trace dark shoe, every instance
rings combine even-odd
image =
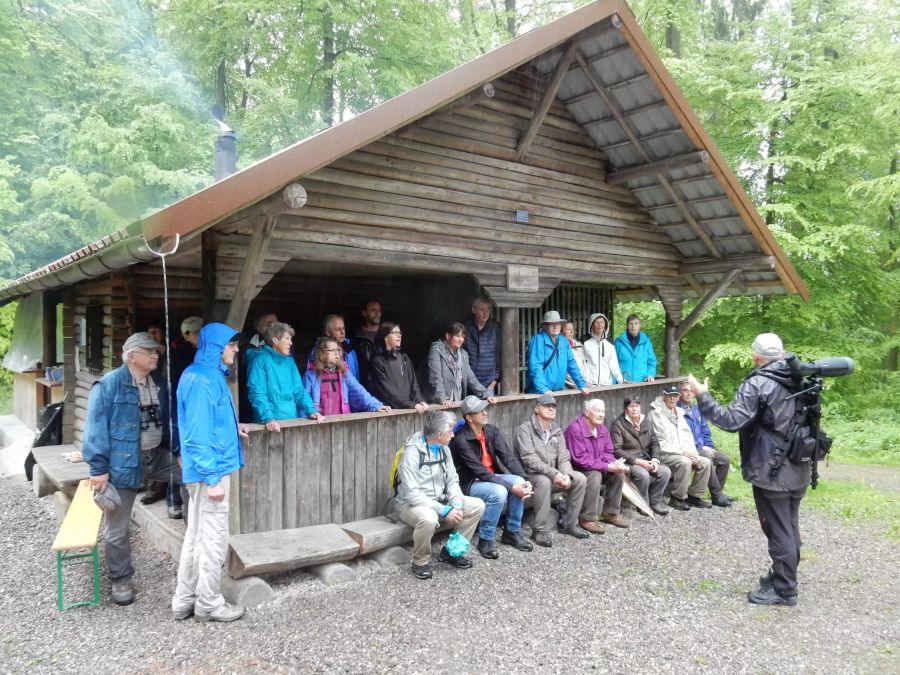
[[[533,551],[533,544],[527,540],[520,531],[514,532],[510,532],[505,529],[501,537],[501,544],[510,545],[521,551]]]
[[[669,507],[662,503],[652,504],[651,507],[652,511],[659,515],[666,516],[670,511]]]
[[[578,526],[574,526],[566,529],[564,533],[577,539],[588,539],[590,535],[585,530]]]
[[[111,598],[115,604],[123,606],[131,604],[135,600],[135,595],[132,583],[130,579],[120,579],[111,582]]]
[[[147,505],[155,503],[166,498],[166,483],[157,484],[149,490],[140,500],[142,504]]]
[[[725,508],[730,507],[733,502],[724,495],[720,494],[712,497],[711,502],[714,506]]]
[[[602,513],[601,518],[603,521],[612,525],[619,528],[628,528],[629,524],[620,514],[606,513]]]
[[[169,505],[167,508],[168,519],[183,519],[183,511],[181,505]]]
[[[797,604],[797,596],[787,597],[782,597],[772,587],[762,588],[748,592],[747,597],[750,603],[764,605],[782,605],[793,606]]]
[[[194,614],[196,620],[204,622],[221,622],[225,623],[234,621],[243,617],[246,611],[244,607],[236,604],[232,605],[227,602],[208,614]]]
[[[701,508],[705,509],[712,508],[712,504],[704,499],[691,496],[687,496],[686,502],[692,507]]]
[[[477,548],[481,556],[488,559],[499,559],[499,552],[496,543],[493,539],[483,539],[478,542]]]
[[[533,542],[539,546],[548,548],[552,546],[552,540],[550,534],[546,532],[542,531],[533,531],[532,536]]]
[[[442,547],[439,556],[439,561],[442,562],[447,563],[458,569],[467,569],[472,567],[472,561],[463,556],[453,557],[447,551],[446,547]]]
[[[683,511],[689,511],[690,507],[685,500],[674,497],[670,497],[669,504],[673,509]]]
[[[194,615],[194,606],[192,605],[184,609],[178,610],[177,611],[173,610],[173,618],[179,621],[186,620]]]
[[[603,527],[594,521],[583,520],[579,520],[579,526],[583,529],[590,533],[598,535],[603,534],[605,531]]]
[[[412,564],[412,572],[417,579],[424,580],[431,579],[433,576],[433,564],[429,561],[428,563],[421,565]]]

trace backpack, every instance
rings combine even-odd
[[[785,386],[779,379],[764,371],[759,371],[755,374],[761,375],[778,383],[784,388],[792,392],[794,404],[794,412],[790,426],[786,434],[782,434],[773,429],[766,429],[775,436],[778,459],[772,469],[775,474],[785,459],[795,465],[823,460],[830,451],[833,441],[819,425],[821,414],[821,406],[818,390],[807,389],[805,392],[797,393]]]
[[[400,483],[399,472],[399,464],[402,458],[406,446],[402,446],[395,452],[389,472],[389,484],[393,492],[396,497]],[[442,464],[447,458],[442,447],[440,456],[435,460],[426,460],[420,453],[419,464],[420,469],[427,464]]]

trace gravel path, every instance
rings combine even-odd
[[[900,558],[895,544],[806,510],[800,522],[806,539],[801,572],[800,604],[793,609],[750,606],[744,592],[767,565],[764,540],[747,505],[670,515],[658,526],[641,517],[629,530],[612,532],[585,542],[557,535],[553,549],[524,554],[503,546],[501,561],[478,560],[468,573],[440,565],[432,582],[417,582],[405,567],[385,571],[363,562],[358,580],[329,588],[300,573],[276,580],[277,600],[249,611],[246,619],[227,626],[173,621],[167,608],[176,569],[171,560],[153,550],[139,534],[134,538],[139,601],[124,609],[107,604],[58,612],[55,607],[54,563],[49,548],[57,526],[48,500],[36,501],[20,478],[0,478],[0,672],[403,672],[436,673],[500,672],[719,673],[900,672]]]
[[[819,466],[820,476],[827,479],[848,482],[862,482],[874,489],[896,492],[900,492],[900,468],[889,466],[842,464],[830,462],[826,464],[822,462]]]

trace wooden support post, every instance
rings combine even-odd
[[[574,58],[579,43],[574,40],[568,44],[557,65],[556,70],[548,83],[541,100],[526,130],[521,137],[516,148],[516,159],[521,162],[542,125],[547,113],[555,100],[560,86]]]
[[[202,304],[202,315],[205,322],[212,322],[218,320],[216,313],[216,290],[217,254],[219,239],[218,233],[212,230],[207,230],[202,233],[201,260]]]
[[[519,309],[515,307],[502,307],[500,311],[502,350],[501,363],[502,391],[503,395],[515,395],[521,393],[519,367],[521,362],[520,347],[520,332]]]
[[[251,300],[254,296],[257,280],[268,252],[277,217],[271,213],[263,216],[262,222],[255,230],[252,236],[248,247],[247,254],[227,315],[226,324],[240,331],[245,323]]]
[[[666,308],[665,318],[666,322],[665,333],[665,374],[667,378],[671,378],[678,377],[680,373],[680,344],[676,336],[679,317],[675,316]]]
[[[45,291],[42,296],[43,307],[42,308],[43,319],[42,334],[43,343],[41,364],[45,367],[56,365],[57,361],[62,355],[56,355],[56,333],[57,329],[56,312],[56,306],[58,302],[58,293],[51,291]]]
[[[727,274],[702,298],[689,315],[678,324],[675,330],[674,339],[678,343],[684,336],[696,323],[702,315],[725,291],[742,272],[740,268],[732,270]]]

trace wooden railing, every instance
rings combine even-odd
[[[333,416],[320,423],[308,420],[283,421],[281,433],[268,432],[263,425],[251,425],[250,438],[244,443],[245,465],[233,485],[231,525],[232,532],[256,532],[330,523],[340,524],[381,515],[393,491],[388,483],[389,469],[395,453],[412,433],[421,430],[421,416],[414,411],[405,410],[388,413],[367,413]],[[498,425],[511,444],[515,428],[533,414],[535,395],[501,396],[488,410],[490,423]],[[653,383],[595,387],[589,397],[605,400],[608,424],[622,412],[624,397],[636,394],[641,397],[646,411],[666,380],[658,380]],[[575,390],[555,394],[558,404],[557,422],[564,428],[580,413],[585,397]]]

